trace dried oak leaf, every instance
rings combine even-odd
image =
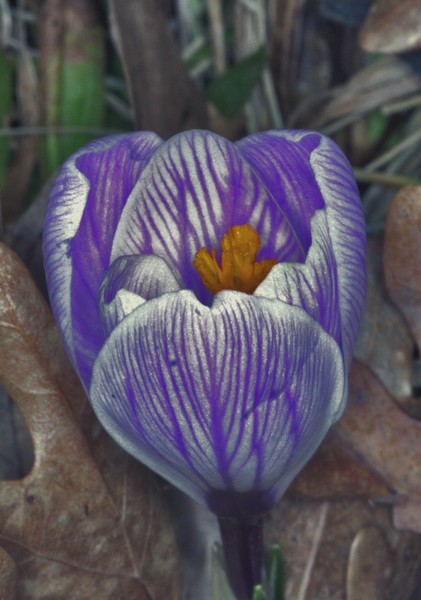
[[[389,508],[361,500],[321,501],[308,501],[298,502],[285,497],[275,508],[266,520],[266,543],[279,543],[286,563],[286,587],[285,600],[396,600],[397,596],[392,596],[387,593],[391,585],[391,567],[389,559],[386,565],[384,560],[393,550],[395,555],[393,578],[397,577],[403,565],[404,559],[396,552],[401,544],[406,548],[410,547],[412,535],[405,532],[395,532],[392,527]],[[356,542],[366,527],[370,527],[385,538],[370,533],[368,543],[355,547]],[[357,578],[366,585],[367,591],[373,592],[373,596],[359,596],[353,584]],[[363,572],[360,567],[364,565],[372,567]],[[407,600],[410,596],[399,596],[399,600]]]
[[[421,186],[406,186],[400,190],[393,201],[388,214],[385,230],[384,267],[386,285],[391,298],[405,317],[417,344],[421,349]]]
[[[0,379],[6,390],[18,405],[29,428],[34,445],[35,463],[32,472],[20,481],[0,482],[0,542],[15,562],[18,572],[18,596],[20,600],[56,598],[87,600],[91,598],[137,600],[175,599],[179,597],[180,581],[178,560],[174,537],[156,480],[148,471],[119,450],[97,424],[78,384],[63,356],[49,310],[19,259],[5,245],[0,245]],[[84,434],[77,420],[84,423]]]
[[[415,420],[403,412],[369,368],[358,362],[354,362],[350,376],[350,400],[345,414],[335,427],[336,434],[358,457],[396,492],[396,503],[394,507],[395,525],[399,527],[408,528],[421,533],[421,512],[415,510],[421,501],[421,422]]]
[[[384,283],[383,266],[383,235],[370,236],[367,242],[367,254],[368,288],[365,309],[355,351],[355,357],[370,367],[379,378],[388,390],[399,402],[402,407],[407,409],[412,400],[411,376],[413,353],[413,340],[408,327],[403,316],[389,297]]]
[[[393,53],[406,52],[421,47],[421,13],[419,0],[399,0],[375,0],[360,31],[360,45],[366,52],[387,53]]]
[[[289,498],[306,499],[333,500],[346,499],[350,500],[358,498],[371,499],[380,497],[390,494],[390,489],[386,483],[356,458],[332,432],[325,440],[315,455],[295,479],[288,490],[287,494]]]
[[[14,600],[16,596],[16,564],[12,558],[4,549],[0,547],[0,598],[7,600]]]

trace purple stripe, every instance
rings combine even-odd
[[[204,287],[198,274],[193,266],[194,253],[203,246],[219,248],[220,241],[230,226],[250,222],[258,227],[268,229],[264,236],[266,245],[261,256],[274,257],[281,261],[291,257],[295,260],[304,260],[302,248],[283,213],[245,161],[234,145],[214,135],[203,132],[194,132],[174,137],[162,146],[155,154],[125,209],[115,237],[113,258],[126,254],[151,252],[170,260],[180,272],[187,288],[192,289],[202,302],[210,305],[212,296]],[[215,186],[213,198],[204,173],[211,178]],[[188,203],[187,195],[191,195],[195,210]],[[144,230],[149,231],[149,243],[145,242]],[[276,239],[282,231],[282,241]]]

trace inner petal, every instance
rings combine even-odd
[[[200,131],[192,131],[172,138],[157,150],[133,191],[122,214],[113,244],[112,259],[129,254],[152,254],[164,258],[170,266],[178,270],[183,281],[183,288],[192,289],[201,302],[210,305],[214,297],[206,288],[193,264],[194,257],[198,249],[216,247],[229,228],[239,223],[250,223],[259,234],[262,241],[261,259],[275,258],[277,262],[286,261],[303,262],[306,254],[302,244],[279,203],[275,202],[262,181],[254,172],[235,145],[214,134]]]
[[[180,290],[179,274],[173,272],[168,265],[162,258],[154,256],[138,256],[134,255],[121,257],[114,261],[108,271],[99,289],[98,296],[99,311],[104,334],[108,335],[116,325],[142,303],[167,293],[175,292]]]

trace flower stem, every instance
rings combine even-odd
[[[219,524],[224,551],[227,576],[237,600],[251,600],[254,587],[262,582],[263,575],[264,558],[263,537],[263,521],[262,517],[236,519],[220,517]]]

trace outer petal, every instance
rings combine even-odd
[[[345,400],[346,375],[340,350],[332,338],[300,308],[235,292],[221,292],[211,308],[204,306],[187,290],[144,303],[121,322],[107,340],[95,364],[90,392],[92,403],[100,420],[117,442],[130,453],[216,512],[264,511],[270,508],[320,443],[329,427],[340,416]]]
[[[341,345],[346,361],[349,366],[363,310],[366,288],[365,247],[365,224],[360,199],[351,168],[343,153],[332,140],[315,132],[283,131],[274,131],[248,137],[239,143],[239,147],[269,188],[286,190],[281,194],[290,221],[297,228],[301,227],[305,240],[311,240],[311,245],[305,264],[299,265],[293,263],[277,265],[256,292],[259,295],[278,298],[302,307],[319,322]],[[290,150],[291,144],[296,146],[295,153]],[[318,188],[319,192],[314,192],[314,185]]]
[[[336,261],[339,292],[339,300],[342,328],[342,347],[347,365],[350,365],[351,359],[363,312],[367,285],[366,264],[365,252],[366,248],[366,227],[360,199],[352,170],[345,156],[331,139],[323,137],[319,148],[312,154],[311,162],[326,205],[326,214],[329,232]]]
[[[69,354],[85,385],[89,384],[92,365],[104,340],[97,310],[97,292],[109,264],[111,247],[120,214],[132,189],[153,153],[162,141],[153,133],[137,133],[103,139],[88,145],[72,156],[61,169],[51,194],[44,227],[44,252],[47,281],[53,309]]]
[[[193,264],[194,255],[202,246],[219,248],[220,241],[231,225],[250,223],[259,231],[262,241],[261,258],[273,256],[280,261],[302,261],[306,257],[301,241],[294,232],[281,206],[268,191],[263,181],[257,177],[235,145],[214,134],[202,131],[192,131],[175,136],[160,147],[153,157],[134,190],[123,212],[115,238],[112,254],[113,259],[126,254],[155,254],[167,260],[180,272],[186,288],[193,290],[201,301],[211,303],[212,297],[205,289]]]

